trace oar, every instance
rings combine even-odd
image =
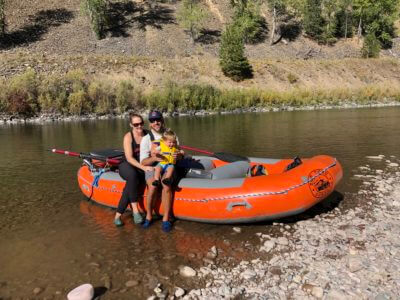
[[[55,149],[51,149],[49,151],[54,152],[52,153],[63,154],[69,156],[78,157],[84,159],[93,159],[103,161],[111,165],[118,165],[122,162],[121,161],[117,159],[113,159],[104,157],[95,156],[87,153],[81,153],[70,151]]]
[[[223,161],[228,162],[245,161],[249,161],[249,158],[247,157],[242,156],[234,154],[221,152],[212,152],[205,150],[200,149],[192,147],[180,145],[180,148],[196,152],[201,153],[215,157]]]

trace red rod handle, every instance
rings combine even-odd
[[[183,149],[189,150],[205,154],[213,156],[214,154],[214,153],[204,150],[199,149],[197,148],[186,146],[180,145],[179,147]]]

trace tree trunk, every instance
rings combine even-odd
[[[276,9],[275,4],[273,10],[273,15],[272,26],[270,40],[270,45],[273,45],[274,44],[274,40],[276,29]]]
[[[358,27],[358,31],[357,35],[358,37],[358,41],[359,43],[362,35],[362,14],[361,14]]]

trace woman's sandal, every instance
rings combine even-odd
[[[115,226],[118,227],[125,225],[124,224],[120,218],[115,218],[114,221]]]
[[[163,221],[162,224],[162,230],[167,233],[171,231],[172,229],[172,223],[168,221]]]
[[[143,222],[143,216],[139,213],[133,213],[133,220],[135,224],[142,224]]]

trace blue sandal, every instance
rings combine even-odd
[[[146,229],[150,227],[152,225],[152,221],[147,219],[146,218],[142,225],[142,228]]]
[[[171,231],[172,229],[172,223],[168,221],[163,221],[162,224],[162,230],[167,233]]]

